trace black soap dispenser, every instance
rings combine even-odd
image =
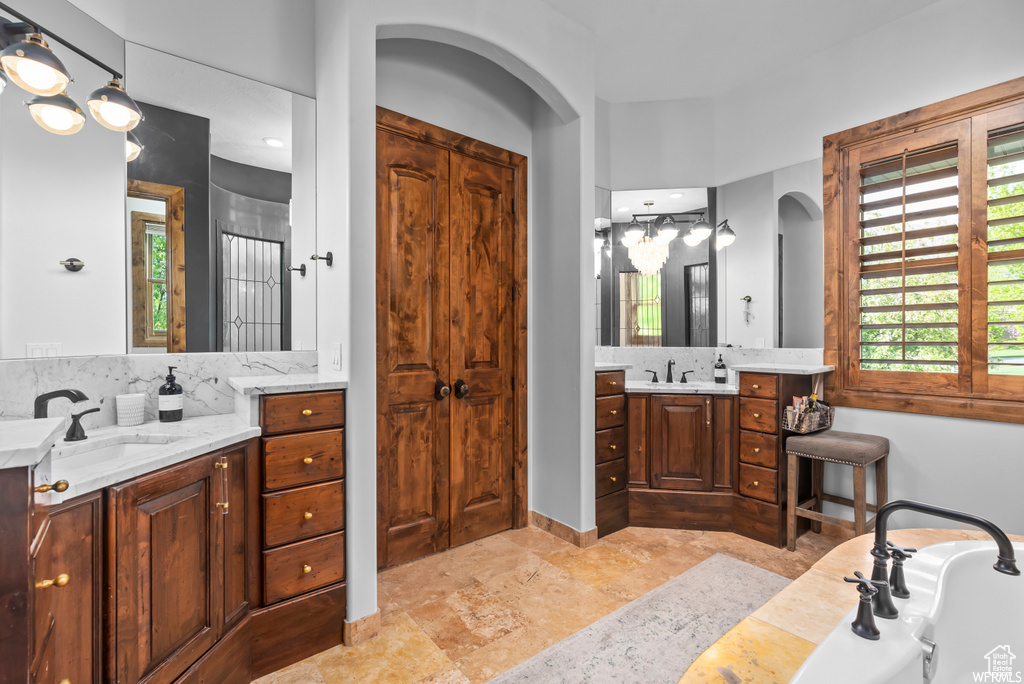
[[[176,381],[174,374],[175,366],[170,366],[166,381],[159,389],[158,405],[160,422],[173,422],[180,421],[183,416],[183,389]]]
[[[714,366],[714,373],[715,383],[724,384],[727,382],[727,368],[722,358],[722,354],[720,354]]]

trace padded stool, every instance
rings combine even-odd
[[[810,518],[812,532],[820,533],[822,522],[834,524],[853,531],[857,537],[875,528],[875,516],[867,520],[867,512],[877,512],[877,508],[887,502],[887,480],[886,461],[889,450],[889,439],[879,436],[829,430],[809,435],[792,435],[785,441],[788,460],[788,483],[787,510],[788,514],[787,549],[795,551],[797,531],[797,517]],[[823,490],[824,462],[852,466],[854,499],[827,494]],[[800,457],[812,459],[812,498],[797,503]],[[823,501],[853,507],[854,521],[822,514]],[[875,462],[876,505],[868,504],[866,500],[866,467]]]

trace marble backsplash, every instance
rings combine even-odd
[[[158,389],[164,382],[168,366],[176,366],[175,375],[184,392],[185,417],[231,413],[235,411],[234,392],[225,379],[233,376],[316,373],[318,356],[316,351],[288,352],[153,354],[69,357],[0,361],[0,420],[32,418],[34,397],[53,390],[71,388],[83,391],[90,399],[73,406],[68,401],[58,399],[50,403],[50,416],[65,416],[98,406],[101,412],[84,417],[83,422],[86,429],[116,424],[115,395],[130,393],[147,393],[146,420],[156,420]]]
[[[735,364],[764,363],[819,364],[823,363],[823,349],[766,348],[762,349],[730,347],[623,347],[597,346],[595,354],[595,362],[622,363],[633,365],[626,372],[626,381],[639,381],[648,380],[652,377],[646,370],[656,370],[660,381],[666,381],[668,360],[675,360],[674,378],[677,382],[682,371],[695,370],[688,378],[695,381],[712,381],[714,377],[714,365],[720,353],[728,369]]]

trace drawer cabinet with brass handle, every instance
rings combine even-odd
[[[627,404],[625,392],[625,370],[596,372],[595,377],[595,488],[598,535],[604,536],[625,527],[628,523],[628,505],[626,501],[626,489],[628,474],[626,454],[628,450],[627,415]]]
[[[602,430],[625,425],[625,394],[617,395],[596,398],[595,414],[596,430]]]
[[[260,421],[265,435],[343,426],[345,421],[344,390],[311,392],[291,394],[271,395],[262,395],[260,405]]]
[[[608,371],[596,373],[596,378],[595,393],[597,397],[607,396],[621,394],[625,391],[625,371]]]
[[[332,479],[338,479],[344,477],[344,429],[334,429],[271,437],[263,439],[264,465],[264,486],[268,491],[294,487]]]
[[[343,482],[339,481],[319,484],[263,495],[264,525],[264,542],[266,547],[272,547],[344,529],[344,502],[345,496]]]
[[[345,575],[344,532],[339,532],[269,550],[263,552],[265,603],[270,604],[302,594],[343,580]]]

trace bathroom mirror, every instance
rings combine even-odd
[[[143,149],[126,145],[126,134],[108,130],[91,118],[73,135],[54,135],[35,123],[23,104],[30,96],[12,84],[0,88],[0,359],[164,352],[217,352],[316,349],[316,270],[327,266],[309,258],[316,252],[315,195],[315,100],[139,45],[115,40],[123,48],[124,85],[146,117],[132,132]],[[82,104],[93,90],[111,75],[68,49],[53,47],[74,77],[67,93]],[[60,32],[62,16],[52,16],[46,23]],[[69,12],[69,33],[78,26]]]
[[[696,228],[715,226],[715,188],[672,188],[626,191],[608,191],[598,187],[596,195],[597,218],[595,222],[595,278],[597,310],[597,344],[605,346],[685,347],[714,347],[717,341],[716,253],[714,233],[709,233],[699,240],[686,236],[692,226],[703,220]],[[637,231],[643,231],[637,242]]]
[[[146,116],[135,132],[142,147],[137,158],[128,162],[126,216],[128,226],[127,251],[130,258],[128,323],[130,351],[276,351],[315,348],[316,261],[309,259],[315,252],[315,100],[129,42],[126,46],[126,66],[133,95]]]

